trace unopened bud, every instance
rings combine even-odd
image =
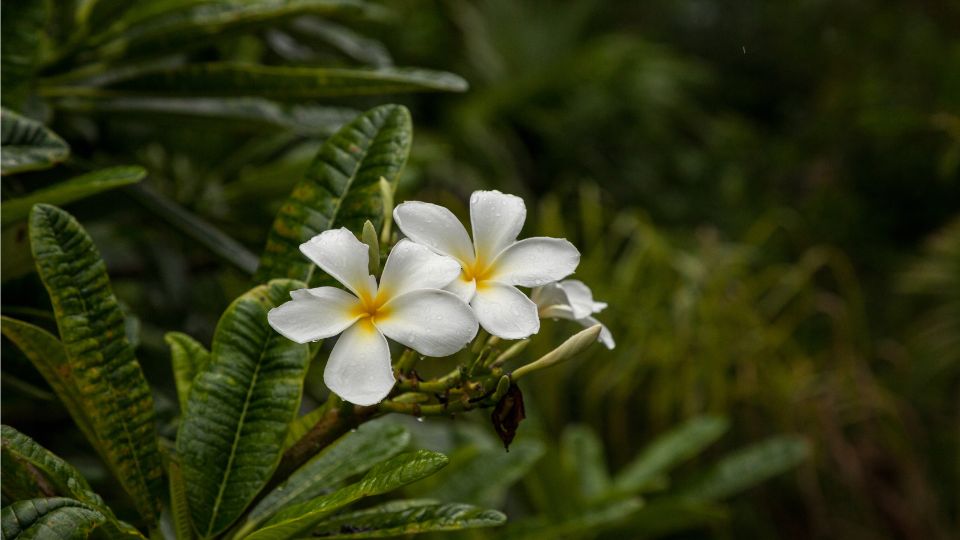
[[[597,324],[578,333],[570,337],[562,344],[550,352],[535,361],[521,367],[512,373],[511,378],[515,381],[527,374],[531,372],[549,367],[569,359],[582,351],[596,341],[598,336],[602,329],[602,325]]]
[[[380,249],[377,234],[374,226],[371,221],[367,220],[363,226],[361,237],[362,241],[369,246],[369,269],[371,274],[379,275],[380,265]]]

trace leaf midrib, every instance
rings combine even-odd
[[[235,433],[224,475],[219,487],[218,492],[207,528],[205,536],[209,537],[212,533],[213,528],[222,502],[224,492],[230,476],[233,462],[235,458],[246,415],[251,401],[251,397],[259,376],[259,372],[262,366],[262,362],[265,352],[273,338],[267,338],[261,347],[261,350],[258,356],[256,366],[247,391],[240,417]]]

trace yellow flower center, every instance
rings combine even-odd
[[[486,264],[478,258],[476,261],[471,264],[463,264],[462,279],[467,282],[475,280],[478,287],[479,287],[481,283],[489,279],[493,273],[493,266]]]
[[[390,310],[384,306],[391,296],[382,289],[375,295],[371,295],[367,292],[363,292],[359,297],[360,302],[355,306],[353,314],[358,316],[362,319],[368,319],[369,322],[374,323],[378,318],[382,320],[388,316]]]

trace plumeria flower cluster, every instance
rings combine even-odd
[[[429,357],[449,356],[461,350],[477,336],[479,326],[498,339],[523,339],[539,332],[541,318],[568,318],[589,327],[597,322],[591,315],[607,305],[594,301],[588,288],[579,281],[561,281],[576,270],[581,254],[568,240],[544,237],[516,240],[527,218],[523,199],[495,191],[476,191],[470,198],[472,239],[458,219],[445,207],[418,201],[405,202],[394,209],[394,220],[405,237],[394,246],[385,262],[380,282],[369,271],[369,248],[346,229],[328,230],[299,246],[302,253],[347,289],[326,286],[291,292],[292,300],[268,312],[268,321],[278,333],[301,344],[340,335],[324,370],[324,381],[330,390],[352,404],[376,405],[389,394],[395,383],[388,338]],[[612,349],[613,338],[605,327],[598,339]],[[516,287],[533,288],[533,300]]]

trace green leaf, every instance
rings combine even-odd
[[[209,120],[208,126],[219,128],[234,126],[259,128],[263,126],[273,126],[289,130],[302,135],[327,137],[358,115],[358,111],[348,108],[282,103],[260,98],[206,98],[114,97],[107,99],[62,99],[57,102],[57,109],[88,113],[92,112],[101,113],[141,115],[154,113],[159,115],[191,117]]]
[[[451,458],[451,466],[441,473],[420,484],[410,491],[418,496],[425,496],[436,500],[465,502],[490,507],[497,507],[501,505],[510,487],[522,478],[543,455],[545,450],[542,443],[530,439],[517,441],[506,453],[500,446],[482,450],[475,447],[465,447],[458,450]]]
[[[162,463],[157,441],[153,400],[150,390],[125,334],[124,315],[111,289],[105,266],[91,239],[73,217],[56,207],[40,204],[31,211],[29,223],[31,247],[40,277],[49,294],[69,367],[65,372],[53,373],[63,381],[57,384],[70,386],[94,433],[93,443],[98,452],[129,495],[140,513],[150,522],[155,521],[159,494],[162,490]]]
[[[591,428],[584,425],[574,425],[567,428],[563,433],[561,443],[561,455],[564,468],[576,479],[580,494],[588,500],[598,497],[608,490],[611,482],[605,459],[603,445]]]
[[[49,1],[5,1],[0,4],[0,76],[3,83],[2,106],[19,108],[26,97],[40,57],[44,26],[49,12]]]
[[[721,458],[704,476],[681,491],[681,496],[701,500],[718,500],[731,496],[788,471],[799,465],[809,456],[810,450],[809,443],[800,436],[781,436],[771,438],[742,449]]]
[[[166,0],[157,2],[151,2],[141,8],[130,9],[127,16],[111,26],[109,30],[91,39],[93,43],[105,43],[100,50],[100,56],[129,58],[140,55],[153,55],[172,50],[179,51],[200,46],[235,32],[246,32],[298,15],[309,13],[321,15],[374,16],[383,11],[381,7],[358,0],[229,0],[217,2],[199,1]]]
[[[215,332],[209,365],[194,378],[177,439],[177,448],[183,471],[193,523],[202,538],[224,531],[237,519],[268,480],[279,462],[286,434],[299,406],[308,362],[308,347],[291,341],[277,334],[267,323],[267,311],[289,300],[290,291],[303,287],[302,283],[289,280],[275,280],[251,290],[234,301],[223,314]]]
[[[4,201],[0,210],[0,216],[3,226],[25,219],[34,204],[41,203],[60,205],[68,203],[102,192],[138,182],[145,177],[146,171],[141,167],[132,166],[109,168],[79,176],[31,193],[23,197]]]
[[[343,226],[358,232],[368,219],[379,229],[383,216],[383,205],[379,180],[381,176],[395,183],[407,159],[412,139],[412,126],[408,109],[398,105],[382,105],[362,114],[326,141],[319,151],[315,159],[280,210],[273,224],[255,279],[259,283],[275,277],[288,277],[305,281],[310,277],[312,265],[299,251],[299,245],[319,233],[332,228]]]
[[[39,122],[20,115],[3,107],[0,111],[0,144],[2,148],[0,155],[0,174],[4,175],[48,168],[66,159],[69,154],[69,148],[66,142]],[[5,5],[11,2],[4,2]]]
[[[659,437],[645,449],[615,477],[614,486],[616,491],[622,493],[637,493],[649,488],[653,482],[676,466],[694,457],[722,436],[729,429],[729,423],[725,418],[704,416],[691,419],[680,426]]]
[[[362,498],[383,494],[430,475],[445,466],[449,460],[441,454],[423,450],[398,455],[375,466],[358,482],[345,487],[330,494],[287,507],[269,520],[265,526],[246,537],[250,540],[277,540],[289,538],[308,533],[310,529],[331,513]],[[236,538],[243,538],[243,534],[238,534]]]
[[[178,456],[172,455],[168,458],[167,467],[170,497],[170,508],[175,536],[176,540],[190,540],[194,538],[194,531],[191,519],[187,494],[186,485],[183,478],[182,471]]]
[[[104,527],[111,531],[110,538],[143,538],[138,531],[128,524],[118,521],[113,513],[100,496],[93,492],[86,480],[75,468],[27,436],[4,424],[2,428],[2,451],[4,468],[2,488],[5,496],[13,500],[21,500],[59,496],[70,498],[89,506],[102,514],[105,518]]]
[[[85,399],[79,387],[74,381],[72,373],[74,368],[68,359],[62,343],[54,336],[45,330],[29,323],[3,316],[1,316],[0,331],[23,352],[55,392],[81,431],[96,449],[100,446],[99,439]]]
[[[201,344],[188,335],[180,332],[170,332],[165,335],[165,341],[171,349],[171,358],[176,388],[180,405],[181,412],[186,411],[188,397],[193,382],[197,374],[205,370],[210,358],[210,352]]]
[[[27,436],[6,424],[0,427],[0,443],[2,443],[3,473],[2,491],[9,500],[19,500],[59,496],[72,498],[94,507],[103,507],[104,503],[101,497],[94,492],[85,479],[75,468]]]
[[[463,504],[452,503],[442,504],[431,501],[393,501],[365,510],[339,515],[332,519],[324,521],[314,528],[313,535],[328,538],[379,538],[393,536],[410,535],[431,532],[460,530],[470,528],[499,526],[506,522],[506,516],[500,512]]]
[[[354,432],[348,433],[329,446],[296,471],[283,483],[265,497],[249,514],[246,526],[251,529],[287,505],[311,499],[340,486],[346,479],[366,471],[377,464],[400,453],[409,443],[410,435],[402,426],[379,422],[372,422],[361,426]]]
[[[467,81],[452,73],[411,68],[390,68],[368,69],[270,66],[227,63],[207,63],[133,70],[126,76],[108,83],[102,88],[67,86],[44,88],[44,94],[51,97],[83,96],[89,97],[152,96],[189,96],[196,97],[243,96],[279,99],[309,99],[435,91],[463,92],[467,89]]]
[[[41,540],[85,540],[93,530],[107,521],[106,516],[90,506],[68,498],[45,498],[18,501],[0,510],[0,524],[4,540],[22,539]]]

